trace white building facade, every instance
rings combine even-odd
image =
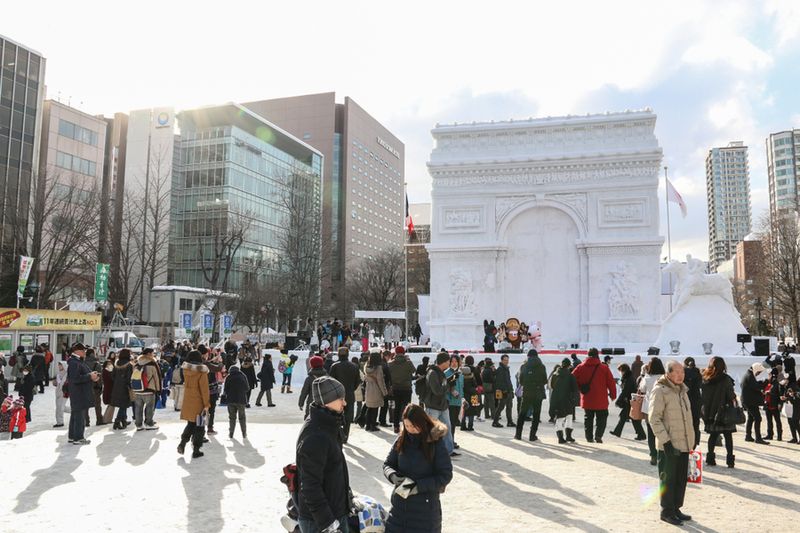
[[[660,324],[660,277],[659,260],[663,239],[659,234],[658,177],[663,153],[654,134],[656,114],[646,111],[503,122],[439,125],[432,131],[436,143],[428,165],[433,181],[431,243],[428,247],[431,265],[431,339],[449,348],[478,348],[482,343],[484,318],[499,324],[512,316],[530,325],[540,322],[544,347],[561,345],[644,348],[658,336]]]

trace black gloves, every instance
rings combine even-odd
[[[681,452],[674,447],[670,441],[669,441],[665,443],[664,444],[664,452],[666,455],[679,456]]]

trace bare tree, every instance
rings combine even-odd
[[[784,321],[791,326],[793,336],[797,337],[800,327],[800,229],[797,215],[793,212],[785,212],[771,219],[765,215],[762,219],[760,224],[767,275],[772,284],[770,290],[773,304],[777,313],[782,316]]]
[[[273,298],[280,302],[281,307],[289,320],[298,317],[318,317],[320,298],[321,258],[320,210],[318,188],[314,188],[314,175],[294,173],[286,177],[281,202],[286,216],[278,239],[280,255],[280,259],[275,265],[279,272],[277,278],[278,286],[274,287]]]
[[[31,219],[33,230],[31,254],[35,259],[34,272],[38,272],[40,285],[38,297],[40,305],[49,306],[56,300],[77,292],[82,297],[91,298],[100,231],[99,206],[101,201],[99,187],[75,175],[64,175],[58,172],[51,171],[39,176]]]
[[[119,267],[112,270],[110,278],[110,301],[123,305],[126,310],[134,307],[138,302],[142,285],[137,267],[139,263],[141,249],[143,245],[141,229],[138,220],[138,214],[132,209],[122,209],[122,217],[119,222],[121,237],[119,250],[115,251],[118,255]],[[124,192],[124,203],[128,206],[135,205],[141,200],[128,190]]]
[[[351,303],[357,307],[370,310],[402,310],[404,306],[404,293],[405,287],[403,250],[399,248],[386,248],[370,258],[364,258],[348,275],[348,292]]]

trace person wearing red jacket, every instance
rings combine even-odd
[[[580,405],[584,411],[584,422],[585,434],[587,442],[593,442],[602,443],[602,437],[605,431],[608,415],[609,396],[614,401],[617,394],[615,381],[609,367],[601,362],[597,348],[591,348],[585,361],[578,365],[572,372],[576,379],[580,393]],[[596,428],[594,424],[596,418]]]

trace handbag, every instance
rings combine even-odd
[[[792,403],[787,401],[783,404],[782,411],[783,415],[788,419],[792,419],[792,418],[794,411]]]
[[[197,427],[204,427],[206,424],[206,416],[205,412],[201,412],[201,413],[197,415],[196,419],[196,423],[195,421]]]
[[[746,423],[746,416],[743,408],[735,404],[731,405],[727,405],[721,408],[717,416],[716,424],[727,426],[742,424]]]
[[[595,376],[596,372],[600,365],[598,363],[593,371],[590,379],[587,383],[580,385],[579,389],[582,394],[587,394],[590,392],[591,388],[591,384]]]
[[[367,408],[363,406],[355,420],[355,422],[359,427],[364,428],[366,424],[366,414]]]
[[[645,417],[642,408],[645,395],[638,393],[631,394],[629,418],[632,420],[642,421]]]
[[[495,391],[495,399],[498,400],[502,400],[504,395],[502,390],[499,389]]]

